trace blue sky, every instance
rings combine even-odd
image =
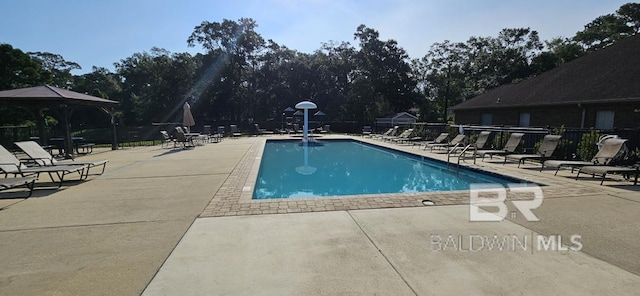
[[[3,16],[0,20],[0,43],[7,43],[26,52],[39,51],[61,54],[66,60],[80,64],[83,70],[73,72],[77,74],[90,72],[93,65],[114,70],[113,64],[138,52],[148,51],[155,46],[174,52],[202,52],[200,48],[187,48],[186,39],[202,21],[220,22],[224,19],[237,20],[242,17],[253,18],[258,24],[257,32],[266,40],[270,39],[291,49],[310,53],[329,41],[357,43],[352,39],[358,25],[363,24],[378,31],[382,40],[393,39],[414,58],[423,57],[433,43],[448,40],[464,43],[470,36],[496,36],[501,29],[527,27],[537,31],[543,41],[557,36],[570,37],[598,16],[614,12],[622,5],[631,1],[605,0],[407,0],[269,0],[151,0],[3,0]]]

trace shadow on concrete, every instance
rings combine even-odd
[[[73,183],[80,183],[83,181],[72,181],[66,182],[66,180],[62,188],[57,188],[57,184],[51,183],[36,183],[36,187],[34,189],[32,194],[29,198],[38,198],[48,196],[55,193],[60,191],[66,189],[66,185],[73,185]],[[28,189],[22,188],[16,188],[10,190],[2,191],[0,194],[0,200],[21,199],[26,199],[28,194]]]
[[[185,151],[192,150],[196,147],[188,147],[184,148],[176,148],[169,150],[157,155],[152,156],[154,157],[159,157],[169,155],[180,152]]]

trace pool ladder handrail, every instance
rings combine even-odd
[[[455,151],[462,145],[458,143],[450,149],[447,153],[447,166],[451,165],[450,158],[453,157],[457,157],[457,168],[459,171],[460,164],[460,160],[462,159],[464,160],[466,152],[470,149],[474,150],[473,151],[472,157],[473,159],[473,163],[476,164],[476,150],[475,143],[469,144],[465,146],[459,154],[455,155]]]

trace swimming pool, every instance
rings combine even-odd
[[[299,140],[268,140],[265,145],[253,194],[253,199],[292,198],[413,192],[422,192],[468,190],[471,183],[497,183],[505,185],[509,183],[522,183],[517,179],[487,174],[463,168],[453,170],[447,169],[446,163],[415,155],[352,140],[326,140],[316,143],[304,144]]]

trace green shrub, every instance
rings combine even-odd
[[[598,151],[596,144],[597,144],[599,140],[602,135],[599,131],[594,129],[590,129],[590,131],[583,134],[579,143],[578,144],[577,155],[583,160],[589,161],[595,156]]]
[[[501,137],[500,134],[496,134],[493,138],[492,144],[495,149],[503,149],[503,148],[508,141],[511,135],[511,133],[507,132],[503,132]]]

